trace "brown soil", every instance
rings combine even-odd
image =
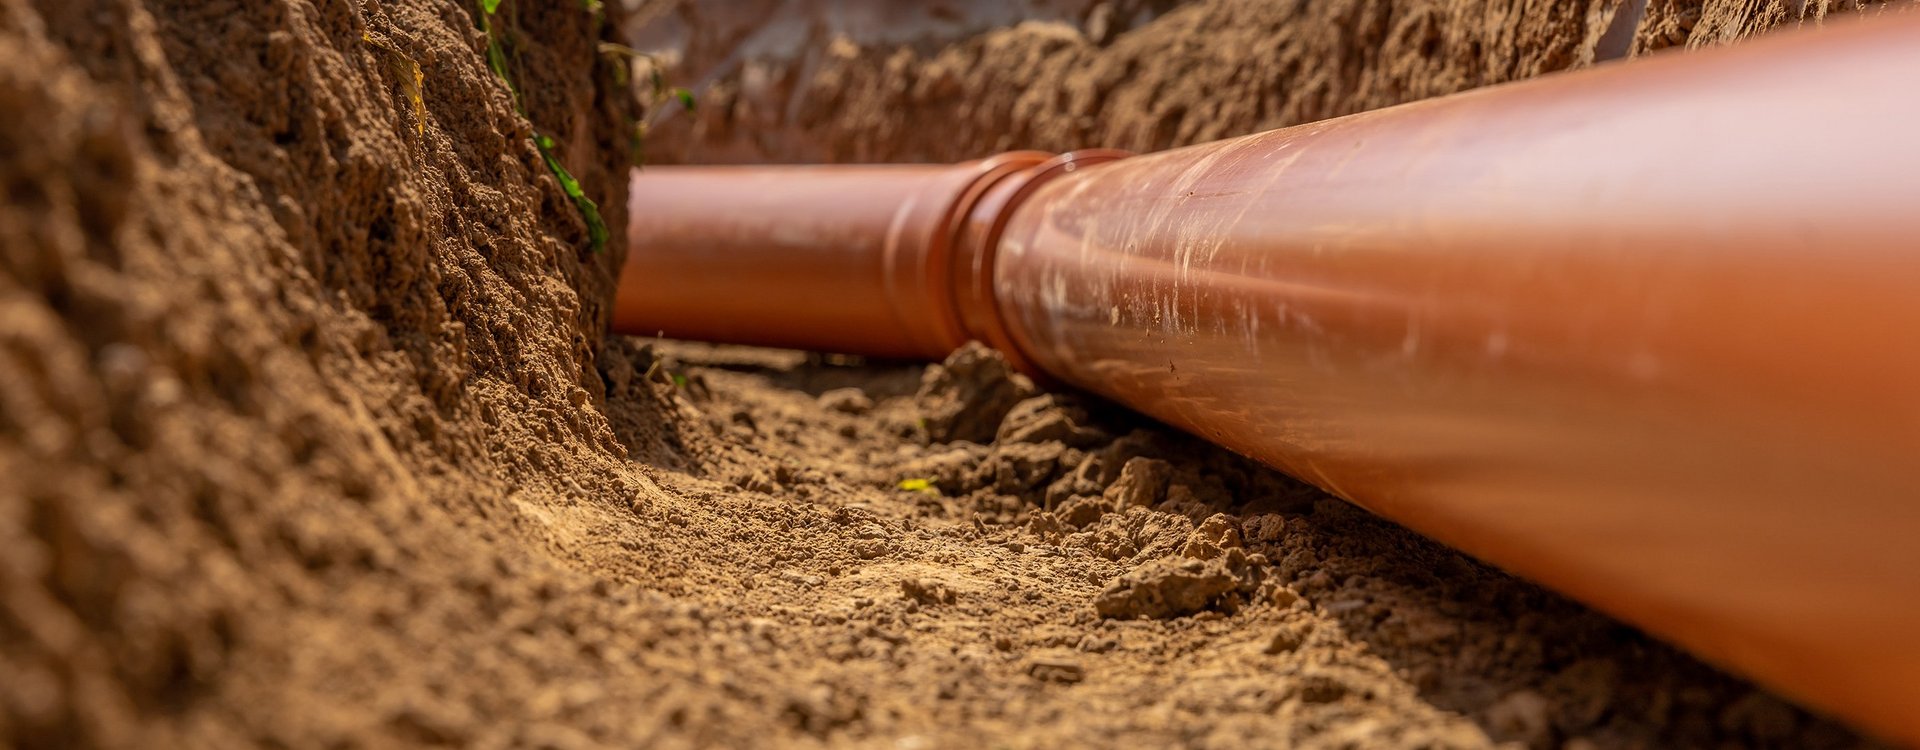
[[[525,118],[486,64],[473,4],[439,0],[0,0],[0,675],[0,741],[10,746],[891,746],[1491,746],[1856,746],[1863,740],[1604,618],[1219,450],[1067,393],[1041,393],[976,348],[933,368],[602,337],[621,240],[596,253],[586,225],[529,140],[543,132],[614,228],[623,224],[632,105],[618,59],[595,52],[622,14],[506,0],[498,18]],[[980,31],[956,20],[902,52],[828,43],[795,120],[738,118],[730,135],[657,142],[692,153],[764,126],[772,157],[957,158],[1000,147],[996,127],[1023,145],[1166,145],[1581,64],[1608,9],[1556,3],[1316,3],[1237,2],[1111,5],[1093,39],[1068,25]],[[1735,37],[1792,17],[1768,5],[1715,2],[1692,26]],[[1657,0],[1638,36],[1662,41],[1688,10]],[[741,112],[720,76],[699,117]],[[1074,3],[1033,3],[1090,25]]]
[[[1056,151],[1096,146],[1149,151],[1302,123],[1592,64],[1610,57],[1730,43],[1776,28],[1819,22],[1831,14],[1862,9],[1877,13],[1914,4],[1873,0],[1219,0],[1003,0],[982,5],[953,1],[927,3],[924,15],[893,19],[919,34],[875,34],[861,9],[889,6],[888,0],[631,0],[640,7],[630,33],[672,67],[674,78],[695,84],[703,98],[694,116],[665,109],[657,115],[647,156],[658,162],[957,161],[1020,147]],[[996,28],[1009,6],[1018,6],[1029,22]]]

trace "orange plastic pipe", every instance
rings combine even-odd
[[[945,342],[915,350],[930,356],[966,337],[986,338],[1035,371],[1106,396],[1270,464],[1410,527],[1596,606],[1720,663],[1893,738],[1920,744],[1920,17],[1781,35],[1734,49],[1658,57],[1152,155],[1080,154],[969,184],[944,217],[946,270],[924,296],[950,302]],[[768,270],[793,249],[768,237],[795,216],[740,215],[710,192],[663,207],[681,178],[660,168],[634,178],[634,257],[618,305],[678,283],[739,295],[794,295]],[[716,337],[874,353],[906,353],[893,327],[827,332],[767,316],[763,328]],[[727,193],[821,189],[826,167],[789,186],[728,180]],[[704,337],[709,329],[656,325],[650,312],[622,315],[625,330]],[[864,306],[833,287],[805,304]],[[899,216],[905,189],[863,208]],[[694,214],[710,241],[666,230]],[[706,314],[711,300],[688,300],[678,316]]]
[[[939,358],[967,340],[950,280],[957,225],[986,188],[1047,158],[1038,152],[1017,152],[959,165],[901,165],[741,167],[658,167],[635,173],[630,201],[637,218],[628,227],[632,252],[623,269],[613,314],[613,329],[632,333],[896,357]]]

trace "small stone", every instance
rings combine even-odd
[[[1089,653],[1102,654],[1112,651],[1120,646],[1118,640],[1112,636],[1089,633],[1082,637],[1076,646],[1078,650]]]
[[[1083,681],[1085,677],[1085,669],[1077,660],[1058,656],[1035,656],[1028,661],[1027,672],[1032,678],[1045,682],[1071,684]]]
[[[1301,678],[1295,687],[1295,694],[1302,702],[1317,704],[1331,703],[1345,697],[1349,691],[1348,685],[1331,676],[1320,674],[1310,674]]]
[[[779,573],[778,578],[807,587],[816,587],[826,582],[822,577],[791,570],[786,570]]]
[[[828,410],[851,415],[860,415],[869,413],[874,407],[874,401],[859,388],[848,387],[829,390],[821,394],[817,400],[820,405]]]
[[[1522,689],[1506,695],[1485,710],[1486,726],[1497,740],[1519,742],[1532,747],[1545,747],[1552,740],[1551,707],[1549,701],[1537,692]]]
[[[1087,39],[1097,45],[1104,45],[1111,41],[1114,27],[1112,20],[1112,7],[1107,3],[1096,4],[1088,13],[1084,28]]]

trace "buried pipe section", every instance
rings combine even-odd
[[[1033,373],[1090,390],[1276,467],[1423,533],[1591,604],[1714,661],[1894,739],[1920,743],[1920,270],[1920,17],[1778,35],[1737,48],[1636,61],[1155,154],[1012,155],[950,167],[651,168],[633,179],[632,248],[616,305],[616,328],[629,332],[895,356],[937,357],[969,337],[989,341]]]
[[[952,281],[958,226],[988,189],[1048,159],[1043,152],[1015,152],[957,165],[891,165],[748,167],[658,167],[635,173],[631,202],[644,215],[629,223],[632,253],[623,269],[613,314],[613,328],[629,333],[905,358],[941,358],[966,339]]]

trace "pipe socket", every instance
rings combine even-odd
[[[1092,150],[1058,156],[1024,150],[955,165],[783,166],[756,167],[663,167],[634,172],[630,189],[629,259],[623,267],[613,311],[613,329],[626,333],[902,358],[938,359],[972,338],[1007,348],[1011,343],[992,297],[990,260],[1009,207],[1045,181],[1118,156],[1119,152]]]

